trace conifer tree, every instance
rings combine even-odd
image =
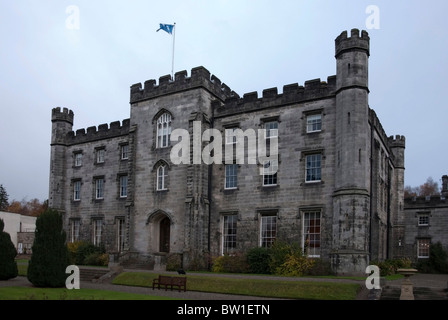
[[[0,280],[6,280],[17,277],[18,273],[17,264],[15,259],[17,252],[8,232],[4,232],[4,221],[0,218]]]
[[[48,209],[36,218],[36,226],[35,237],[32,249],[32,255],[28,267],[27,276],[29,281],[36,287],[61,287],[65,286],[65,282],[68,275],[65,272],[68,262],[68,250],[65,242],[66,238],[66,234],[63,229],[62,218],[58,211],[52,209]]]
[[[9,206],[8,199],[9,197],[4,187],[0,183],[0,211],[5,211],[8,207]]]

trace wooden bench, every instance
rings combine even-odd
[[[179,292],[183,289],[184,293],[186,290],[186,282],[187,278],[185,277],[176,277],[159,275],[158,278],[153,280],[153,291],[157,285],[157,287],[160,290],[161,287],[164,287],[167,291],[169,287],[173,291],[173,287],[177,287],[179,291]]]

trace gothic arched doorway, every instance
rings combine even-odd
[[[159,251],[168,253],[170,250],[170,227],[171,223],[170,218],[166,217],[160,221],[159,232]]]

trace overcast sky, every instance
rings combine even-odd
[[[129,91],[131,85],[171,73],[172,36],[162,31],[156,32],[160,23],[176,23],[174,71],[187,70],[189,76],[193,67],[203,66],[241,96],[245,93],[255,91],[261,96],[263,89],[274,87],[281,93],[284,85],[319,78],[324,81],[336,72],[334,53],[334,40],[343,31],[355,28],[368,30],[371,40],[371,53],[369,64],[370,107],[375,110],[388,136],[397,134],[406,136],[405,185],[418,186],[431,176],[440,185],[441,176],[448,173],[448,152],[447,143],[448,105],[443,99],[448,89],[448,0],[406,1],[355,0],[337,1],[257,0],[105,1],[31,1],[18,0],[0,2],[0,147],[0,182],[9,194],[9,200],[47,199],[50,161],[51,109],[58,106],[74,110],[74,130],[130,118]],[[379,10],[368,11],[369,5]]]

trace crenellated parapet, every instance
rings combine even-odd
[[[348,37],[347,31],[343,31],[335,40],[335,54],[336,58],[341,54],[347,51],[351,51],[356,50],[363,51],[370,55],[370,38],[367,31],[362,30],[360,35],[360,30],[355,28],[351,30],[351,37]]]
[[[73,111],[66,108],[61,109],[61,107],[57,107],[52,109],[52,116],[51,118],[52,122],[59,121],[63,121],[68,123],[71,125],[73,125],[74,115]]]
[[[405,136],[399,135],[394,136],[390,136],[388,139],[388,143],[389,147],[394,148],[405,148]]]
[[[376,113],[373,109],[369,109],[369,121],[371,125],[376,131],[378,135],[382,141],[384,145],[388,145],[388,139],[389,139]]]
[[[166,75],[159,78],[159,82],[157,85],[156,80],[145,80],[143,88],[141,83],[133,84],[130,89],[130,104],[137,102],[183,91],[198,88],[204,88],[213,94],[222,101],[235,95],[227,85],[223,83],[215,76],[210,74],[210,72],[205,68],[201,66],[192,69],[190,78],[187,74],[187,71],[182,71],[175,73],[173,80],[171,75]]]
[[[126,135],[129,133],[130,125],[130,119],[124,119],[120,125],[120,121],[115,121],[110,123],[110,125],[106,124],[102,124],[97,127],[95,126],[88,127],[87,129],[80,129],[68,133],[66,139],[68,145],[71,145],[99,140],[113,138]]]
[[[215,117],[225,116],[233,114],[249,112],[259,110],[266,108],[272,108],[284,106],[289,104],[300,103],[328,98],[334,95],[336,87],[336,76],[329,76],[326,82],[317,79],[306,81],[303,86],[299,86],[299,84],[295,83],[283,86],[283,93],[279,94],[277,88],[270,88],[262,90],[262,96],[258,97],[257,91],[244,94],[242,98],[236,95],[226,99],[224,104],[217,107],[215,111]]]

